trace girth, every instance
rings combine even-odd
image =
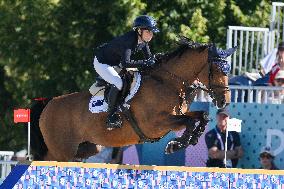
[[[159,141],[161,139],[169,133],[170,131],[168,132],[164,135],[160,137],[156,138],[150,138],[145,135],[139,126],[134,116],[129,108],[125,107],[122,105],[120,107],[124,116],[130,123],[133,129],[139,137],[139,143],[151,142],[151,143]]]
[[[156,138],[150,138],[145,135],[139,126],[136,120],[136,119],[130,109],[130,106],[128,107],[123,106],[123,103],[121,103],[120,107],[122,111],[123,116],[127,119],[135,132],[139,137],[139,143],[151,142],[151,143],[159,141],[162,138],[166,135],[168,134],[167,132],[164,136]],[[124,71],[125,72],[122,72],[123,83],[126,87],[123,92],[123,100],[126,97],[130,89],[130,85],[131,85],[133,79],[132,75],[128,72]],[[129,82],[130,80],[131,82]],[[126,86],[127,85],[129,86]]]

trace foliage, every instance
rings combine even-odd
[[[178,35],[184,35],[194,40],[202,42],[214,42],[224,47],[226,38],[226,29],[228,25],[262,26],[267,27],[269,23],[270,2],[263,0],[250,0],[246,1],[236,0],[174,0],[170,1],[166,0],[155,1],[149,0],[86,0],[82,1],[72,0],[0,0],[0,7],[0,92],[1,96],[0,139],[0,149],[18,150],[25,144],[23,128],[15,126],[12,122],[12,112],[15,107],[28,107],[34,97],[51,97],[76,91],[87,90],[94,80],[95,73],[93,69],[92,62],[96,47],[100,44],[108,41],[115,36],[122,34],[131,29],[133,19],[138,15],[147,13],[157,18],[159,27],[161,31],[154,39],[152,43],[152,51],[157,52],[168,50],[172,48]]]

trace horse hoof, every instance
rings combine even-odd
[[[182,146],[183,146],[180,142],[176,141],[172,141],[168,142],[168,143],[165,149],[165,154],[171,154],[183,148]]]
[[[107,124],[107,130],[109,130],[109,131],[117,128],[121,128],[122,126],[122,120],[121,119],[118,119],[114,120],[111,121],[109,119],[106,124]]]
[[[107,126],[107,130],[111,131],[112,130],[116,129],[121,128],[122,124],[112,124],[114,125],[109,125]]]
[[[117,129],[122,127],[122,124],[108,124],[107,126],[107,130],[111,131],[112,130]]]
[[[189,143],[191,145],[195,146],[198,142],[198,138],[192,138]]]
[[[175,144],[177,141],[170,141],[167,145],[165,149],[165,154],[170,154],[174,152],[174,148]]]
[[[206,121],[210,121],[209,115],[208,112],[203,112],[202,118]]]
[[[107,130],[110,131],[114,129],[113,127],[107,127]]]

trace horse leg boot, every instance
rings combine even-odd
[[[166,147],[165,152],[167,154],[173,153],[179,150],[187,148],[190,145],[196,145],[198,142],[199,137],[202,135],[208,122],[209,121],[207,112],[202,113],[202,117],[198,119],[193,119],[189,117],[186,125],[186,129],[182,135],[181,137],[176,138],[168,143]]]
[[[119,101],[119,96],[120,90],[115,86],[113,85],[112,84],[109,92],[108,95],[108,113],[109,113],[107,117],[107,130],[111,130],[117,128],[121,128],[122,124],[122,120],[120,116],[117,112]]]
[[[185,148],[189,145],[189,141],[191,141],[192,133],[196,126],[196,122],[198,125],[198,121],[196,119],[188,118],[186,125],[186,129],[181,136],[174,139],[169,142],[168,143],[165,149],[165,153],[168,154],[173,153],[177,151]]]

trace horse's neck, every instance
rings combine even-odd
[[[189,51],[182,53],[184,54],[179,57],[175,57],[164,64],[162,64],[160,71],[158,69],[156,74],[160,76],[165,82],[166,80],[169,84],[173,84],[179,87],[182,85],[182,81],[187,81],[185,82],[191,83],[195,80],[204,67],[206,63],[206,58],[203,53],[205,53],[204,51],[200,53],[194,50],[187,50]]]

